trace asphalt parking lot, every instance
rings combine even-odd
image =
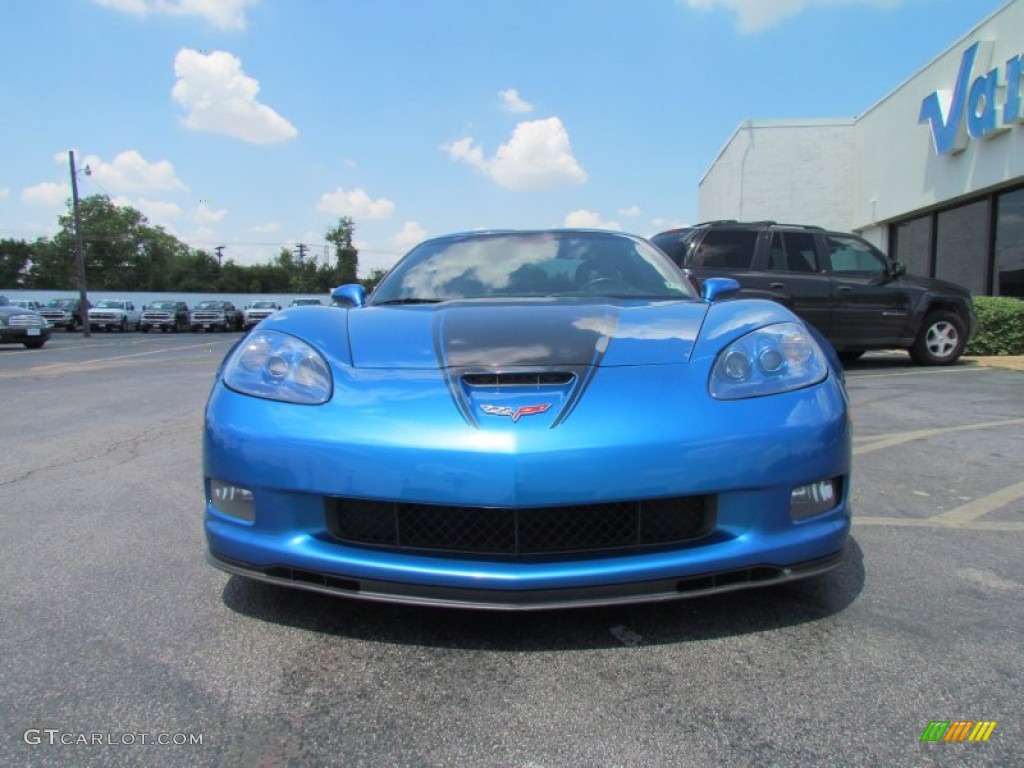
[[[1024,743],[1020,709],[1024,626],[1024,373],[965,364],[939,369],[915,368],[903,354],[870,354],[847,370],[855,429],[854,530],[843,565],[825,577],[773,588],[650,606],[510,615],[365,604],[245,582],[206,566],[201,522],[200,433],[203,405],[217,365],[238,334],[181,335],[103,334],[89,338],[58,332],[42,351],[0,346],[0,387],[6,450],[0,452],[2,615],[0,626],[0,765],[497,766],[998,766],[1021,765]],[[929,721],[997,721],[987,743],[921,742]]]

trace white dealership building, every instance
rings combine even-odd
[[[1024,0],[1010,0],[861,116],[847,119],[747,120],[737,128],[699,184],[700,220],[732,219],[811,224],[860,234],[906,265],[911,273],[939,277],[965,285],[977,295],[1024,295]]]

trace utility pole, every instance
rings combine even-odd
[[[73,214],[75,233],[75,244],[77,279],[80,300],[79,311],[84,337],[89,338],[91,334],[88,313],[88,304],[81,224],[77,183],[77,172],[75,166],[74,150],[69,150],[69,157],[72,191]],[[88,176],[91,172],[87,165],[84,170]]]
[[[305,292],[305,268],[304,264],[305,254],[307,247],[304,243],[299,243],[296,247],[298,251],[299,279],[299,288],[300,292]]]
[[[217,256],[218,264],[220,267],[222,260],[222,252],[226,246],[221,245],[214,248]]]

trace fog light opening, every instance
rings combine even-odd
[[[254,499],[252,491],[246,488],[223,482],[214,478],[210,478],[211,500],[212,504],[217,511],[240,520],[251,522],[255,519]]]
[[[828,511],[834,508],[839,503],[839,486],[837,478],[830,478],[803,485],[794,487],[791,492],[790,511],[791,519],[802,519]]]

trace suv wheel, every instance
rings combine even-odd
[[[915,362],[922,365],[946,365],[954,363],[961,355],[965,344],[965,331],[964,324],[956,314],[948,311],[933,311],[926,316],[914,345],[910,350],[910,355]]]

